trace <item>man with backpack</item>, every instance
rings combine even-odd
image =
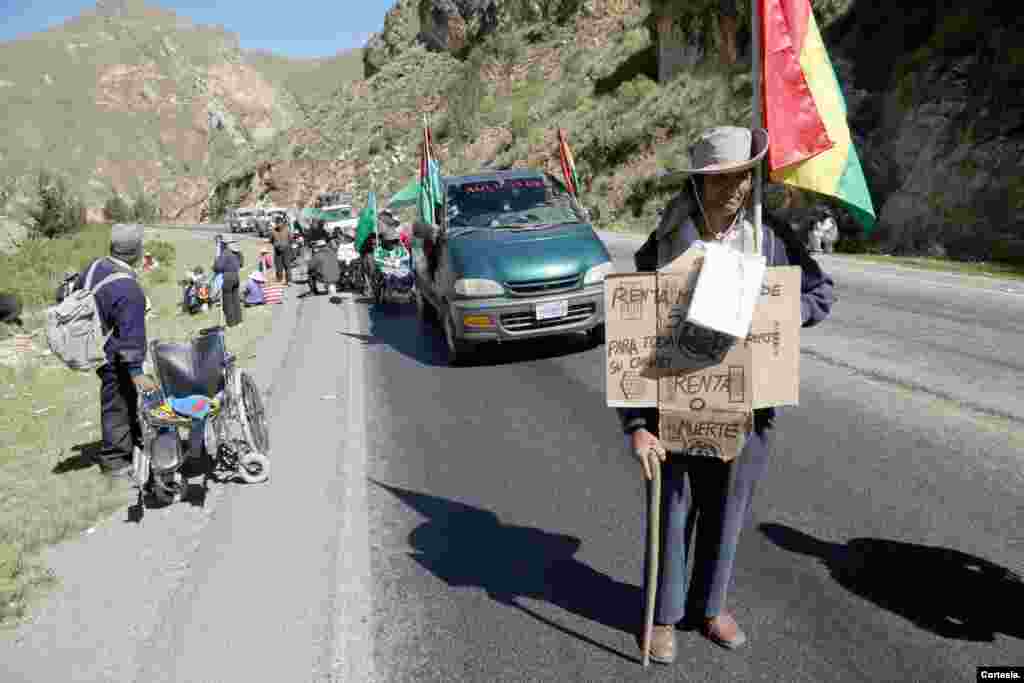
[[[104,359],[98,359],[96,372],[101,381],[100,400],[102,447],[99,457],[101,471],[112,477],[124,478],[132,476],[133,448],[141,442],[141,430],[137,413],[138,391],[146,393],[157,388],[152,379],[143,373],[147,344],[145,317],[147,299],[133,271],[143,255],[143,229],[141,225],[116,224],[112,227],[110,255],[93,261],[81,272],[75,285],[76,292],[91,292],[96,315],[102,324],[103,335],[108,335],[103,345]],[[68,363],[69,353],[57,353]],[[85,369],[93,363],[76,368]]]

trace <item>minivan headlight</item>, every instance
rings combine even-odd
[[[493,280],[483,279],[464,278],[456,281],[454,285],[455,292],[460,296],[469,297],[494,296],[502,295],[504,291],[501,285]]]
[[[584,279],[584,286],[602,283],[607,275],[615,273],[615,268],[613,262],[609,261],[593,267],[588,270]]]

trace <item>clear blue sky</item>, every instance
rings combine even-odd
[[[160,0],[148,3],[167,8],[200,24],[218,24],[239,35],[242,47],[266,49],[285,55],[299,57],[331,56],[342,50],[363,46],[369,35],[382,29],[385,13],[394,4],[393,0],[230,0]],[[46,29],[95,7],[95,0],[0,0],[0,42]]]

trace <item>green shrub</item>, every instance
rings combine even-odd
[[[460,74],[450,84],[448,90],[448,106],[447,115],[453,139],[460,141],[471,141],[477,136],[480,126],[481,105],[486,93],[486,86],[480,75],[481,60],[475,56],[464,64]]]
[[[72,193],[63,177],[44,170],[39,172],[36,185],[37,205],[28,211],[30,219],[28,227],[30,237],[51,239],[77,233],[85,224],[85,206],[79,197]]]
[[[158,205],[140,192],[136,197],[133,203],[131,214],[131,218],[132,222],[141,223],[152,223],[157,221],[159,217],[159,210]]]
[[[176,249],[173,244],[164,240],[155,240],[145,242],[145,249],[165,268],[173,265],[176,258]]]
[[[114,194],[104,205],[103,211],[105,220],[114,223],[120,223],[131,222],[133,219],[133,210],[124,200],[119,194]]]
[[[63,239],[31,239],[24,242],[16,253],[10,254],[0,254],[0,270],[4,275],[5,289],[19,295],[27,309],[52,304],[55,290],[65,271],[80,271],[94,259],[108,254],[110,245],[110,224],[90,224]]]
[[[509,127],[513,136],[514,140],[519,141],[523,139],[528,135],[529,129],[529,110],[530,104],[528,100],[523,99],[516,102],[513,106]]]

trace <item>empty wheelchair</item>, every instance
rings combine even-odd
[[[186,487],[181,471],[186,459],[180,431],[188,430],[189,456],[198,457],[204,450],[207,455],[208,476],[220,482],[236,478],[246,483],[261,483],[269,477],[269,437],[263,403],[258,389],[250,374],[237,368],[235,355],[226,352],[223,326],[203,329],[188,343],[154,340],[149,348],[157,390],[139,398],[140,421],[143,432],[143,446],[136,449],[134,476],[140,492],[150,490],[158,501],[164,504],[180,501]],[[202,408],[197,417],[181,413],[174,408],[182,399]]]

